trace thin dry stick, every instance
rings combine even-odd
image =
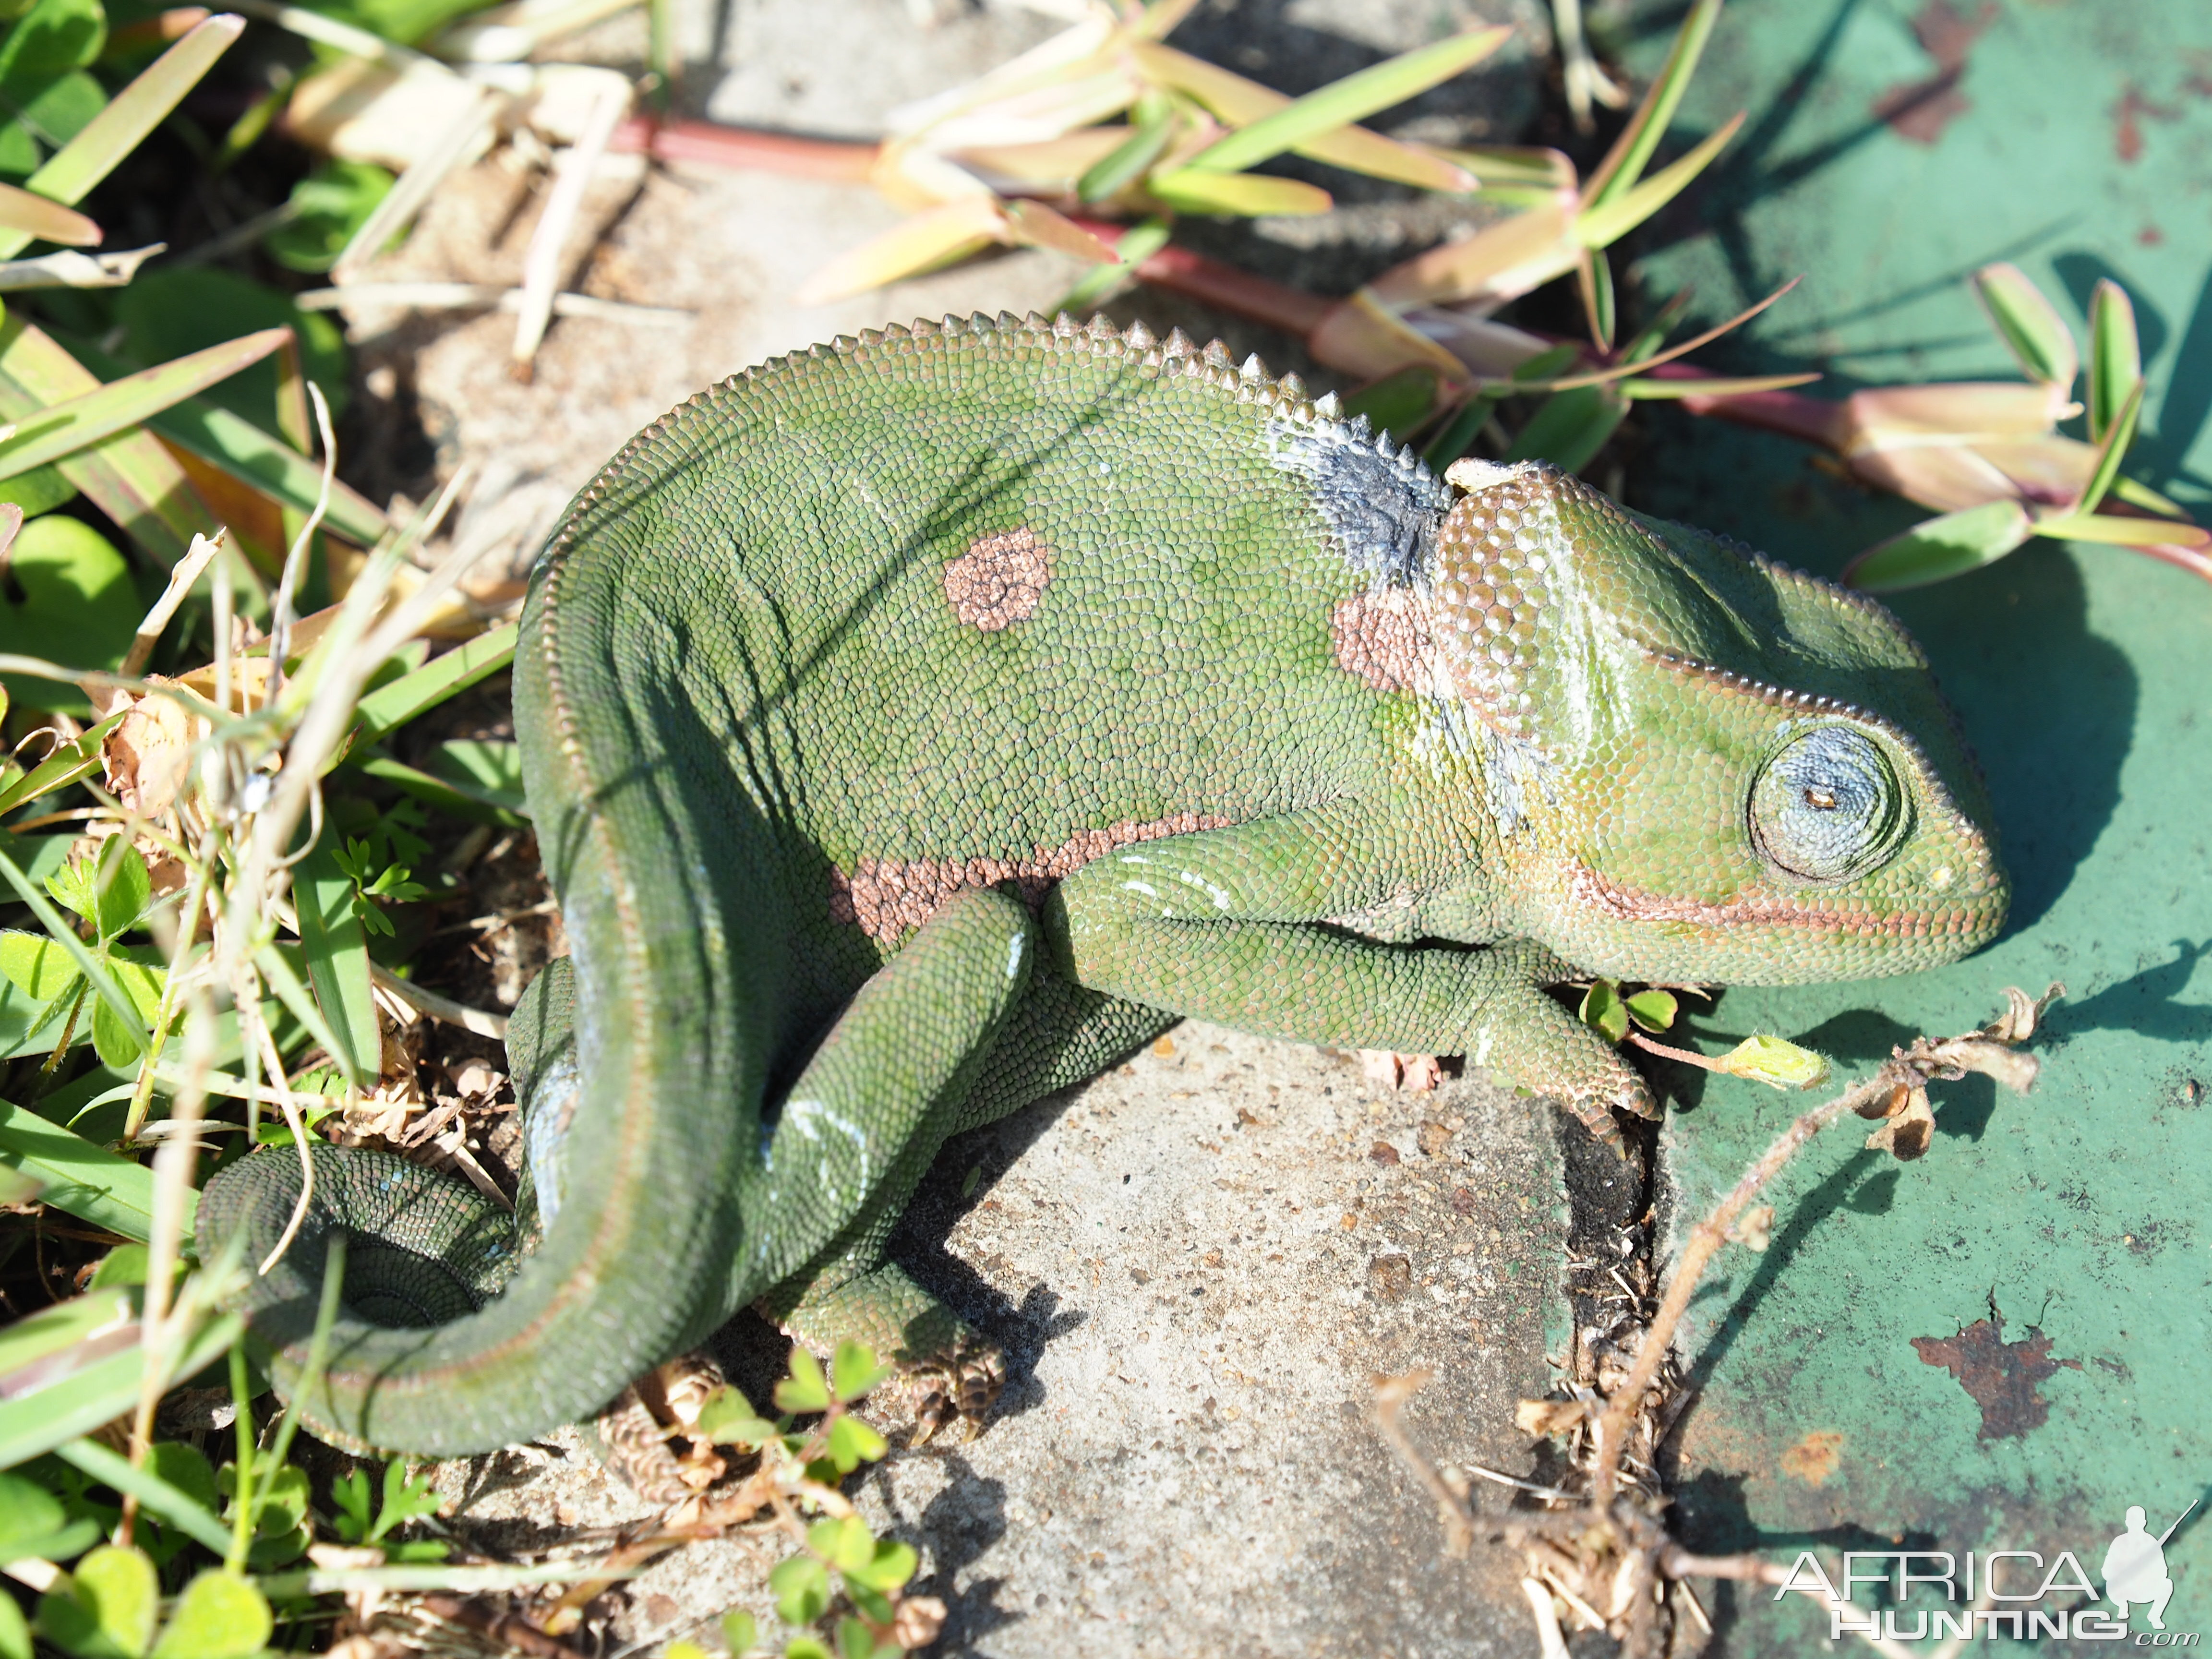
[[[327,403],[319,386],[308,379],[306,390],[313,406],[323,450],[324,465],[315,506],[288,552],[276,598],[272,605],[266,703],[273,703],[282,688],[294,617],[292,606],[299,575],[307,552],[327,511],[334,478],[336,445]]]
[[[558,278],[560,253],[581,210],[584,195],[596,167],[629,106],[631,89],[627,81],[610,74],[572,147],[556,162],[553,188],[526,253],[522,299],[511,356],[511,368],[518,379],[528,380],[534,356],[549,323]]]
[[[509,1026],[507,1018],[463,1005],[401,977],[372,960],[370,969],[373,981],[420,1013],[485,1037],[504,1041]]]
[[[222,546],[228,528],[219,528],[213,538],[196,534],[187,555],[173,570],[163,594],[149,611],[117,672],[121,678],[135,678],[142,674],[156,643],[188,592]]]
[[[485,88],[428,143],[350,239],[331,267],[331,282],[343,285],[368,264],[428,200],[447,177],[479,153],[480,142],[506,111],[510,98],[495,88]]]
[[[1443,1480],[1439,1472],[1413,1445],[1398,1419],[1405,1401],[1432,1378],[1430,1371],[1418,1369],[1403,1376],[1379,1379],[1376,1389],[1375,1417],[1378,1431],[1406,1464],[1415,1471],[1435,1500],[1446,1533],[1446,1553],[1455,1559],[1467,1555],[1474,1539],[1473,1519],[1464,1498]]]
[[[1596,1425],[1597,1456],[1591,1479],[1592,1502],[1601,1506],[1611,1498],[1629,1422],[1653,1383],[1705,1268],[1754,1196],[1806,1143],[1840,1117],[1881,1097],[1898,1085],[1887,1066],[1873,1078],[1796,1119],[1746,1172],[1726,1199],[1693,1229],[1667,1292],[1649,1326],[1630,1377],[1612,1396],[1606,1412]]]

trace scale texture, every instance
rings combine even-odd
[[[541,848],[574,956],[530,992],[511,1036],[530,1150],[520,1235],[486,1249],[477,1200],[379,1165],[374,1177],[332,1178],[297,1244],[253,1293],[281,1383],[296,1379],[329,1239],[377,1230],[349,1194],[405,1182],[453,1219],[415,1243],[386,1243],[374,1304],[350,1291],[325,1377],[305,1403],[317,1429],[355,1443],[455,1453],[502,1444],[599,1408],[635,1375],[754,1302],[816,1346],[851,1335],[896,1355],[927,1421],[988,1409],[995,1352],[883,1260],[881,1243],[944,1138],[1086,1077],[1182,1015],[1316,1043],[1467,1055],[1619,1140],[1613,1112],[1655,1109],[1646,1085],[1544,988],[1592,974],[1680,981],[1784,983],[1898,973],[1954,959],[2002,925],[2007,895],[1978,782],[1924,660],[1876,605],[1713,538],[1632,513],[1543,465],[1464,464],[1433,477],[1336,407],[1176,334],[947,318],[779,359],[698,395],[638,436],[576,501],[537,572],[517,656],[515,702]],[[217,1178],[200,1210],[204,1250],[241,1224],[272,1239],[296,1199],[296,1159],[257,1156]],[[389,1289],[391,1251],[416,1248],[478,1310],[433,1325]]]

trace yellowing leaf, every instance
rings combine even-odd
[[[1007,239],[1007,224],[1002,207],[988,195],[976,195],[950,202],[913,216],[875,238],[831,258],[802,283],[794,297],[802,305],[820,305],[883,285],[951,261]]]
[[[1778,1037],[1761,1034],[1747,1037],[1725,1055],[1712,1062],[1712,1068],[1781,1089],[1803,1090],[1818,1085],[1830,1076],[1830,1064],[1824,1056]]]
[[[0,184],[0,230],[25,234],[27,240],[43,240],[71,247],[95,246],[103,240],[103,231],[92,220],[66,206],[12,185]]]

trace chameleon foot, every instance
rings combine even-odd
[[[726,1464],[710,1443],[690,1437],[703,1400],[725,1383],[720,1367],[709,1355],[702,1352],[679,1357],[639,1378],[589,1425],[606,1470],[649,1503],[666,1508],[696,1496],[725,1474]]]
[[[908,1447],[925,1445],[957,1422],[965,1425],[963,1439],[975,1439],[998,1401],[1006,1380],[1005,1354],[997,1346],[963,1326],[951,1352],[899,1364],[893,1380],[877,1393],[891,1414],[911,1420]]]
[[[893,1366],[893,1374],[868,1400],[867,1414],[885,1429],[911,1426],[909,1445],[924,1444],[956,1421],[966,1423],[971,1437],[988,1415],[1005,1384],[1006,1358],[998,1346],[972,1329],[895,1264],[885,1264],[827,1287],[817,1281],[790,1303],[779,1307],[780,1296],[764,1299],[761,1308],[794,1338],[816,1352],[827,1355],[842,1340],[862,1342]]]

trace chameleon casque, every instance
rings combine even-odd
[[[1511,1083],[1561,1098],[1618,1146],[1613,1112],[1655,1113],[1639,1074],[1543,988],[1591,974],[1666,982],[1792,982],[1893,975],[1955,959],[1995,936],[2008,899],[1976,771],[1917,647],[1882,607],[1697,530],[1638,516],[1550,465],[1460,462],[1442,479],[1298,384],[1174,334],[981,316],[866,333],[753,368],[693,398],[638,435],[574,501],[536,569],[514,663],[514,702],[529,801],[574,950],[531,987],[510,1033],[528,1159],[516,1222],[456,1181],[386,1154],[321,1145],[307,1224],[247,1304],[280,1386],[296,1384],[331,1239],[348,1236],[344,1304],[307,1420],[339,1443],[442,1454],[493,1449],[586,1415],[750,1303],[817,1348],[851,1335],[901,1360],[926,1419],[982,1414],[997,1392],[996,1353],[881,1255],[884,1239],[945,1138],[1092,1075],[1185,1014],[1309,1042],[1465,1055]],[[292,1152],[257,1153],[211,1182],[198,1212],[204,1257],[243,1226],[255,1260],[285,1225],[301,1177]]]

